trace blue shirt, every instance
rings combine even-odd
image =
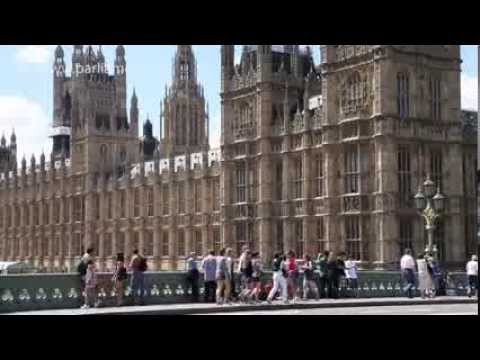
[[[192,257],[191,257],[187,259],[187,269],[188,271],[197,270],[198,268],[196,259]]]
[[[204,260],[202,265],[204,273],[204,279],[206,282],[215,281],[216,279],[216,270],[217,264],[215,257],[211,256],[207,256]]]

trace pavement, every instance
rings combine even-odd
[[[356,314],[366,308],[374,309],[380,307],[385,307],[385,312],[390,314],[387,308],[394,309],[391,307],[406,307],[412,309],[417,306],[434,306],[471,305],[477,308],[477,316],[478,314],[478,299],[470,299],[463,297],[440,297],[435,299],[425,299],[417,298],[413,299],[401,298],[350,299],[341,299],[337,300],[327,299],[323,299],[319,301],[299,301],[294,304],[283,304],[282,302],[274,303],[270,305],[266,303],[255,305],[236,304],[230,305],[218,306],[214,304],[185,304],[140,306],[109,308],[75,309],[34,311],[13,313],[7,315],[64,315],[83,316],[116,315],[191,315],[214,314],[243,313],[241,314],[264,314],[273,315],[279,311],[302,311],[307,314],[320,310],[332,310],[338,313],[340,309],[347,309],[352,314]]]
[[[437,304],[433,305],[417,305],[413,306],[409,305],[397,306],[365,307],[311,309],[276,310],[268,311],[253,311],[226,313],[213,313],[208,315],[252,315],[256,316],[261,315],[269,315],[273,316],[284,315],[296,316],[317,315],[343,315],[350,316],[365,315],[369,316],[382,315],[438,315],[465,316],[469,316],[474,315],[478,316],[478,304]]]

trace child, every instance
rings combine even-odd
[[[124,261],[124,257],[123,253],[117,254],[117,261],[116,268],[113,279],[115,291],[117,296],[117,306],[123,306],[123,300],[125,288],[125,282],[128,278],[127,271]]]
[[[87,263],[87,272],[85,276],[85,305],[81,308],[87,309],[92,306],[96,306],[96,299],[97,277],[94,263],[91,259]]]

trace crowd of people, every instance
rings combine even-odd
[[[438,261],[428,252],[419,255],[415,261],[411,249],[406,249],[404,254],[400,262],[400,267],[405,285],[404,290],[406,294],[409,298],[413,298],[417,287],[420,292],[421,299],[434,298],[434,297],[447,287],[446,273],[441,269]],[[478,259],[477,255],[472,255],[471,259],[466,266],[468,281],[467,295],[470,297],[474,296],[478,296]]]
[[[352,296],[358,296],[358,281],[357,264],[351,257],[347,258],[346,253],[341,253],[337,256],[332,252],[326,252],[319,255],[315,262],[308,254],[302,260],[298,260],[294,252],[290,251],[286,254],[275,254],[271,266],[273,277],[271,281],[262,281],[263,267],[259,252],[253,252],[245,247],[237,261],[232,257],[233,252],[231,248],[223,249],[217,254],[211,250],[198,265],[196,254],[192,253],[187,260],[187,280],[191,289],[192,301],[199,302],[199,281],[202,274],[204,282],[204,302],[222,305],[234,302],[251,303],[258,303],[265,300],[270,303],[279,297],[286,303],[291,302],[295,303],[302,296],[303,300],[326,298],[336,299],[340,297],[341,281],[352,290]],[[303,284],[299,283],[303,275]],[[301,294],[297,293],[302,289]]]
[[[272,302],[278,298],[285,303],[296,302],[300,297],[304,300],[325,298],[336,299],[347,296],[358,297],[358,274],[357,263],[354,259],[343,252],[337,253],[327,251],[318,255],[315,261],[309,254],[298,260],[294,251],[275,254],[270,267],[272,274],[271,280],[266,279],[260,254],[244,247],[239,258],[234,258],[232,248],[221,249],[217,254],[211,250],[200,262],[196,253],[191,253],[186,262],[187,280],[191,295],[192,302],[200,302],[199,284],[202,276],[204,284],[203,302],[222,305],[234,302],[249,303]],[[404,291],[408,297],[413,298],[417,283],[422,298],[432,298],[439,294],[444,278],[438,262],[428,253],[420,255],[416,261],[413,257],[411,250],[407,249],[400,262],[400,266],[405,285]],[[117,254],[115,271],[111,280],[116,296],[116,306],[123,306],[126,284],[130,273],[130,286],[135,304],[144,305],[144,297],[146,293],[144,274],[148,269],[146,258],[140,255],[138,250],[134,250],[128,266],[123,253]],[[81,260],[77,269],[81,279],[81,290],[85,297],[83,308],[98,306],[97,296],[98,282],[93,255],[94,249],[90,247]],[[478,257],[474,254],[466,266],[469,286],[468,296],[478,296]]]

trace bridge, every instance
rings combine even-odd
[[[24,274],[0,276],[0,313],[24,312],[33,311],[78,309],[84,303],[80,288],[80,277],[76,274]],[[147,293],[145,300],[145,306],[189,304],[191,292],[187,284],[187,274],[179,272],[150,272],[145,274],[145,278]],[[360,299],[397,299],[405,297],[402,290],[404,284],[399,272],[364,271],[359,273],[359,288],[358,295]],[[99,278],[99,287],[98,296],[101,308],[113,307],[117,298],[113,286],[111,273],[100,273]],[[446,297],[465,297],[468,285],[466,273],[451,273],[445,291]],[[133,305],[132,290],[128,285],[125,290],[126,305]],[[343,287],[343,297],[348,299],[351,295],[351,289]],[[263,280],[265,284],[271,280],[271,274],[265,272]],[[204,290],[202,281],[200,281],[200,293],[202,296]]]

